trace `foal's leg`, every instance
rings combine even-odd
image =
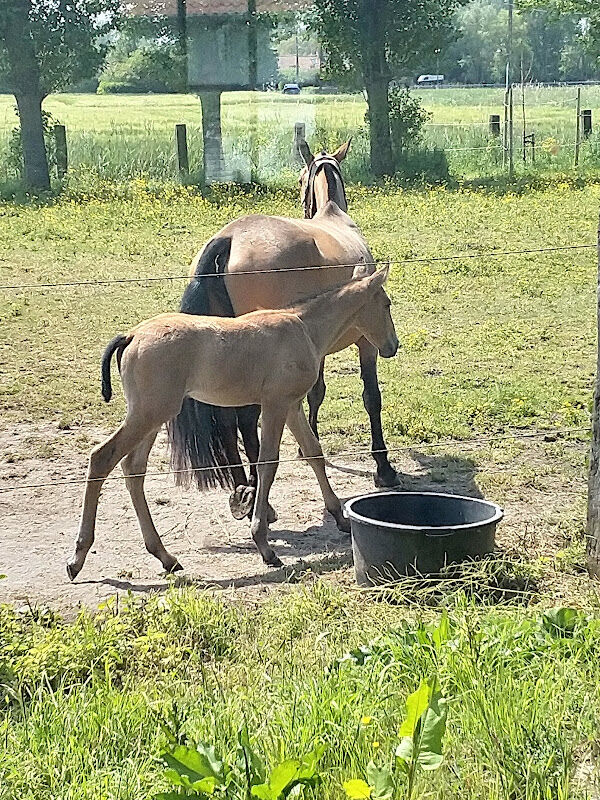
[[[318,413],[325,397],[326,387],[324,379],[324,360],[322,360],[320,366],[318,378],[314,385],[307,395],[309,410],[309,420],[310,426],[318,440]]]
[[[280,448],[280,444],[288,409],[275,406],[263,406],[262,413],[261,435],[259,461],[257,472],[258,476],[258,486],[251,526],[251,533],[257,547],[264,561],[271,566],[280,566],[283,564],[267,542],[268,528],[268,497],[277,470]]]
[[[330,485],[326,472],[322,448],[306,418],[301,404],[291,410],[287,417],[286,424],[296,439],[303,453],[316,476],[321,489],[325,505],[327,509],[335,519],[338,528],[348,533],[350,529],[348,520],[344,518],[340,501]]]
[[[148,428],[127,420],[103,443],[92,450],[90,457],[83,506],[74,554],[67,564],[67,573],[70,579],[74,580],[81,570],[94,540],[95,525],[98,501],[104,480],[121,460],[149,434]]]
[[[158,559],[167,572],[172,572],[182,569],[177,559],[166,550],[154,525],[144,492],[144,482],[149,454],[156,438],[158,431],[156,430],[151,433],[123,459],[122,464],[126,485],[131,497],[132,501],[142,533],[147,551]]]
[[[401,479],[401,475],[390,465],[387,449],[383,436],[381,420],[381,396],[377,376],[377,349],[364,337],[357,342],[359,352],[361,376],[364,385],[363,394],[363,401],[370,419],[373,457],[377,466],[375,478],[375,485],[379,487],[391,487],[397,485]]]

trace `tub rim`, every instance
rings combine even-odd
[[[490,524],[496,524],[503,519],[504,511],[500,506],[486,499],[455,494],[438,492],[396,491],[391,490],[383,492],[370,492],[351,498],[344,503],[343,512],[345,517],[368,525],[385,527],[394,530],[404,530],[422,533],[427,536],[427,531],[445,530],[450,534],[457,531],[468,530]],[[378,520],[361,515],[352,508],[352,504],[364,499],[371,499],[378,496],[397,496],[395,495],[427,497],[440,497],[479,502],[488,506],[495,513],[489,519],[456,525],[424,525],[420,526],[398,523],[393,523],[382,520]]]

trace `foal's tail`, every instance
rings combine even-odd
[[[118,335],[110,341],[105,350],[101,360],[102,394],[104,400],[108,403],[112,396],[112,390],[110,369],[110,365],[113,354],[117,351],[117,362],[119,369],[123,351],[127,345],[131,342],[132,336]]]
[[[193,481],[200,490],[210,488],[235,488],[235,483],[227,459],[225,442],[226,432],[224,415],[232,411],[199,402],[186,396],[178,415],[167,423],[167,429],[171,458],[171,467],[175,475],[175,482],[179,485],[189,486]],[[183,295],[179,312],[198,315],[206,315],[210,313],[212,299],[217,312],[225,316],[235,316],[223,277],[230,256],[231,237],[216,237],[208,242],[198,260],[194,273]]]

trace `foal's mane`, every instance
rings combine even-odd
[[[283,310],[294,312],[299,312],[303,310],[308,306],[315,302],[326,299],[341,289],[348,287],[352,284],[358,282],[362,278],[352,278],[348,281],[343,282],[324,291],[314,292],[308,295],[300,297],[289,306],[285,307]]]

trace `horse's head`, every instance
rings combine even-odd
[[[347,211],[347,205],[340,165],[346,156],[350,145],[350,139],[332,154],[328,154],[324,151],[315,157],[306,141],[302,140],[299,144],[299,149],[305,164],[299,178],[301,200],[304,208],[305,218],[312,218],[318,210],[331,200],[335,202],[343,211]]]
[[[361,307],[356,318],[354,325],[373,346],[377,347],[381,358],[391,358],[396,354],[399,344],[391,314],[391,301],[384,288],[389,272],[389,264],[374,273],[369,265],[360,264],[354,269],[353,280],[362,282],[361,288],[365,293],[365,303]]]

